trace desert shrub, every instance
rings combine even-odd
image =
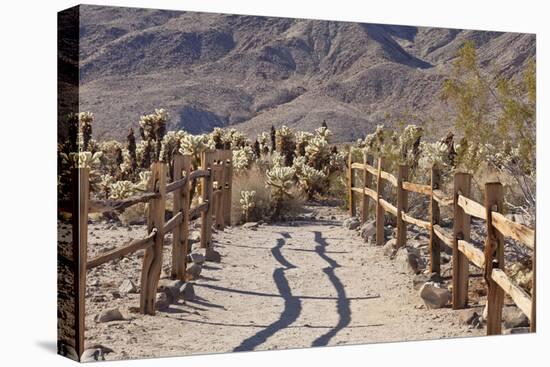
[[[231,215],[233,224],[241,223],[243,220],[250,221],[256,221],[268,218],[271,210],[270,199],[270,195],[268,190],[265,185],[265,176],[263,172],[257,165],[253,165],[246,171],[239,174],[235,174],[233,178]],[[241,202],[242,196],[241,192],[255,192],[253,199],[251,198],[254,204],[247,212],[247,218],[243,218],[243,210]]]

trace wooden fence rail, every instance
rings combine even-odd
[[[402,165],[398,167],[397,176],[383,170],[384,162],[383,156],[378,158],[377,167],[373,167],[373,158],[364,154],[362,163],[352,161],[354,156],[350,153],[348,159],[348,192],[350,216],[355,216],[357,209],[357,194],[361,199],[361,223],[366,222],[370,212],[369,208],[370,200],[374,201],[375,207],[373,211],[376,225],[376,245],[385,244],[384,231],[384,216],[386,212],[397,218],[397,248],[404,246],[406,241],[406,222],[429,231],[429,268],[431,273],[440,273],[440,259],[441,245],[448,246],[452,251],[452,299],[453,309],[460,309],[468,306],[469,265],[471,264],[483,270],[488,291],[487,304],[487,335],[501,334],[502,312],[504,295],[508,294],[511,298],[530,320],[531,332],[536,332],[536,251],[535,230],[506,218],[503,214],[503,185],[495,181],[485,185],[485,203],[481,204],[470,198],[470,191],[472,178],[470,174],[458,172],[454,174],[454,190],[451,196],[441,190],[441,175],[437,167],[431,167],[430,184],[419,184],[408,181],[408,168]],[[515,284],[504,271],[504,237],[510,238],[532,250],[533,262],[533,283],[531,295]],[[429,200],[429,220],[415,218],[408,213],[407,192],[412,192],[427,196]],[[471,217],[485,220],[487,232],[483,252],[470,242]],[[441,226],[440,206],[453,207],[453,230]],[[397,203],[396,207],[383,197],[386,181],[396,188]],[[354,170],[362,171],[363,183],[362,187],[356,186]],[[372,186],[372,178],[376,178],[376,190]]]
[[[165,234],[173,233],[171,277],[175,279],[186,280],[187,256],[190,252],[188,239],[190,221],[201,216],[201,246],[208,256],[213,250],[211,245],[212,226],[222,229],[231,222],[232,152],[217,150],[202,152],[200,169],[192,170],[190,155],[174,155],[173,181],[167,184],[167,164],[159,162],[153,163],[147,192],[124,200],[90,200],[89,185],[89,168],[80,168],[72,170],[72,188],[70,201],[60,201],[57,208],[61,212],[68,212],[72,214],[73,258],[69,259],[58,254],[58,260],[72,269],[74,276],[75,308],[75,351],[80,358],[84,350],[86,272],[91,269],[141,250],[145,250],[141,276],[140,313],[154,315],[157,289],[160,278]],[[148,203],[147,220],[148,233],[144,238],[135,239],[120,247],[89,260],[87,258],[88,212],[104,212],[121,211],[139,203]],[[200,202],[192,207],[192,181],[201,180]],[[173,193],[173,216],[165,222],[166,204],[168,193]]]

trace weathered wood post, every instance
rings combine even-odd
[[[71,174],[71,195],[73,208],[72,211],[72,227],[73,245],[72,249],[74,269],[73,268],[74,288],[74,308],[75,348],[79,361],[84,350],[85,332],[85,309],[87,250],[88,230],[89,192],[89,168],[73,168]]]
[[[377,195],[376,218],[376,245],[380,246],[384,245],[385,238],[384,233],[384,210],[379,200],[382,199],[383,187],[383,180],[381,176],[382,169],[384,164],[384,160],[383,157],[379,157],[378,160],[377,183]]]
[[[201,153],[201,169],[209,172],[208,176],[202,178],[201,191],[201,196],[202,202],[208,204],[207,209],[201,212],[201,232],[200,239],[201,248],[206,249],[207,255],[211,249],[212,222],[213,200],[213,175],[212,171],[213,157],[214,151],[205,151]]]
[[[454,211],[453,242],[452,267],[452,283],[453,287],[452,292],[453,309],[461,309],[467,307],[468,297],[469,262],[466,256],[459,250],[458,245],[459,240],[469,241],[470,237],[470,217],[458,204],[458,200],[459,194],[468,198],[470,195],[471,179],[471,175],[466,173],[455,173],[454,180]]]
[[[488,287],[487,306],[487,335],[497,335],[501,334],[502,311],[504,299],[504,291],[492,278],[492,270],[495,268],[504,269],[504,237],[492,224],[492,211],[502,213],[503,205],[503,188],[501,183],[497,182],[485,183],[485,202],[487,230],[487,234],[485,244],[485,278]]]
[[[440,224],[440,210],[438,202],[434,198],[433,191],[440,189],[441,177],[439,169],[432,165],[431,172],[431,190],[429,211],[430,219],[429,254],[430,252],[430,273],[435,273],[440,274],[440,261],[441,243],[434,231],[434,226]]]
[[[140,311],[144,314],[155,315],[155,308],[156,294],[162,266],[162,254],[164,238],[165,205],[166,193],[166,164],[159,162],[154,162],[151,167],[151,178],[149,188],[150,191],[158,193],[159,196],[149,201],[149,208],[147,222],[149,234],[154,228],[157,232],[155,236],[154,245],[146,249],[143,261],[143,268],[141,278]]]
[[[367,169],[367,165],[372,165],[372,156],[364,152],[363,159],[364,166],[363,171],[363,188],[372,188],[372,178],[370,174]],[[362,195],[361,218],[361,222],[362,224],[366,222],[368,218],[369,206],[371,199],[368,195],[366,195],[363,189]]]
[[[191,156],[187,154],[185,155],[178,154],[174,156],[173,171],[173,177],[175,181],[186,178],[185,184],[174,191],[174,195],[173,214],[176,215],[179,211],[182,215],[182,222],[174,228],[173,234],[172,257],[172,265],[171,278],[176,279],[185,280],[185,273],[187,261],[188,247],[189,223],[190,193],[190,185],[189,176],[191,168]]]
[[[353,156],[351,148],[349,153],[348,160],[348,196],[349,212],[349,216],[351,217],[355,216],[356,208],[356,204],[353,192],[354,182],[354,174],[352,166],[353,162]]]
[[[224,160],[225,151],[217,151],[216,163],[219,167],[216,179],[216,192],[220,192],[217,194],[216,203],[215,222],[216,229],[220,230],[224,230],[224,211],[226,210],[224,206],[225,202],[225,192],[224,188],[225,176],[225,158]]]
[[[233,172],[232,163],[232,150],[226,150],[224,160],[225,168],[225,172],[224,179],[225,177],[224,188],[224,223],[227,227],[231,225],[231,217],[232,195],[232,176]]]
[[[403,164],[398,166],[397,189],[397,236],[396,247],[399,248],[405,246],[406,242],[407,234],[407,226],[406,222],[402,218],[402,212],[407,212],[408,202],[408,192],[403,187],[403,181],[406,181],[408,178],[408,166]]]

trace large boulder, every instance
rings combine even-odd
[[[428,309],[435,309],[444,307],[451,299],[451,294],[449,290],[440,286],[438,283],[430,282],[426,282],[420,289],[419,294],[423,301],[425,305]]]
[[[354,230],[358,228],[360,224],[360,222],[358,218],[354,217],[350,217],[350,218],[345,219],[342,224],[344,228],[351,230]]]

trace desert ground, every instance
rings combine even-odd
[[[205,262],[202,271],[194,283],[194,296],[178,297],[168,305],[161,299],[159,309],[154,317],[139,314],[139,282],[142,260],[140,253],[103,265],[88,272],[86,306],[86,347],[90,349],[84,359],[119,359],[277,349],[434,339],[484,335],[485,331],[469,315],[482,314],[482,308],[475,299],[470,309],[455,312],[449,306],[429,310],[419,296],[413,280],[422,275],[414,275],[402,253],[390,258],[385,248],[367,244],[356,232],[342,226],[348,215],[336,207],[310,204],[303,215],[284,223],[253,223],[226,228],[213,234],[214,247],[221,255],[221,262]],[[101,222],[89,226],[89,257],[146,234],[145,226],[119,226]],[[427,236],[410,230],[408,245],[424,254]],[[161,285],[169,283],[171,247],[166,245]],[[192,233],[190,238],[197,238],[197,233]],[[447,268],[443,265],[443,278]]]

